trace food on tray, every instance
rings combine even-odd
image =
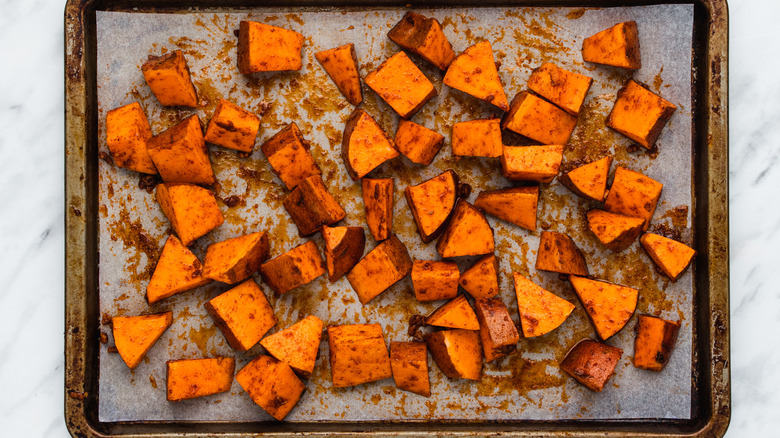
[[[543,183],[551,183],[558,173],[563,156],[563,151],[564,147],[561,145],[546,145],[542,146],[504,146],[500,161],[502,174],[508,179],[512,181],[529,181]]]
[[[648,149],[653,147],[662,130],[677,108],[675,105],[649,90],[648,87],[630,79],[623,88],[618,92],[617,99],[606,121],[607,126],[624,135]]]
[[[260,355],[245,366],[236,374],[236,380],[249,395],[254,402],[274,418],[282,421],[298,402],[306,387],[287,364],[269,356]]]
[[[541,336],[550,332],[562,325],[574,309],[575,305],[563,299],[544,289],[522,275],[515,272],[513,276],[518,308],[523,335],[527,338]]]
[[[495,296],[499,293],[499,284],[498,280],[499,266],[498,258],[493,254],[488,254],[479,260],[468,269],[461,274],[459,282],[460,286],[470,294],[474,299],[485,298],[491,298]]]
[[[582,105],[592,83],[592,78],[576,73],[562,69],[552,63],[546,62],[533,71],[528,81],[528,88],[540,96],[571,114],[576,116],[580,111]]]
[[[522,187],[515,187],[503,189],[483,191],[479,193],[474,203],[474,206],[486,213],[532,231],[536,231],[537,205],[538,207],[539,190],[539,186],[526,186]]]
[[[198,106],[198,99],[197,92],[192,82],[187,62],[181,50],[177,50],[160,56],[151,56],[142,66],[142,72],[150,89],[162,106],[182,106],[194,108]]]
[[[600,202],[605,200],[607,193],[607,182],[610,168],[613,158],[608,156],[581,166],[561,175],[558,179],[563,185],[576,194],[584,198]]]
[[[507,129],[537,142],[548,145],[563,145],[567,143],[577,123],[577,117],[572,115],[552,104],[526,91],[517,94],[511,103],[509,111],[504,117],[502,124],[502,129]]]
[[[444,72],[456,57],[451,45],[444,34],[440,23],[434,18],[429,18],[414,12],[407,12],[404,16],[388,33],[388,37],[404,49],[416,54],[437,67]]]
[[[392,108],[404,119],[408,119],[418,111],[425,103],[438,94],[436,89],[430,81],[402,50],[386,60],[375,70],[365,76],[364,82],[373,90]]]
[[[106,144],[117,166],[138,172],[150,174],[156,174],[157,170],[147,151],[147,142],[152,136],[150,125],[142,107],[137,101],[111,110],[106,114]]]
[[[323,322],[317,317],[313,315],[308,316],[292,325],[261,340],[260,344],[275,358],[289,365],[298,375],[308,379],[313,372],[320,344],[323,327]]]
[[[642,174],[623,167],[617,167],[611,187],[605,201],[604,210],[615,213],[641,218],[645,221],[643,231],[647,230],[661,195],[663,184]]]
[[[542,270],[566,274],[570,274],[584,276],[588,276],[588,270],[585,259],[580,250],[569,236],[563,233],[548,231],[541,231],[540,240],[535,267],[538,270]]]
[[[592,322],[600,338],[605,341],[622,329],[630,319],[636,309],[638,300],[638,290],[633,288],[618,285],[606,282],[571,275],[569,279],[575,291]]]
[[[228,391],[231,387],[235,369],[235,359],[228,357],[179,360],[172,360],[167,362],[167,400],[176,401],[201,397]]]
[[[282,71],[300,70],[302,66],[302,58],[301,53],[304,41],[303,35],[291,30],[262,23],[250,21],[241,21],[239,26],[237,52],[238,69],[243,74],[249,74],[257,72]]]
[[[353,268],[359,261],[363,255],[365,244],[365,234],[362,227],[334,227],[322,226],[322,233],[325,246],[326,265],[328,273],[329,281],[332,283],[339,279]]]
[[[616,366],[622,355],[622,350],[590,339],[585,339],[576,344],[568,353],[560,365],[561,369],[592,391],[601,392],[606,384],[613,374]]]
[[[244,280],[258,270],[263,261],[267,259],[269,251],[269,240],[266,232],[256,232],[210,244],[207,248],[204,264],[203,273],[204,277],[225,283],[234,284]]]
[[[399,119],[398,127],[395,135],[394,142],[399,152],[405,156],[411,161],[418,164],[429,165],[438,153],[442,146],[444,141],[444,136],[432,130],[410,121],[403,119]]]
[[[480,326],[477,316],[475,312],[464,295],[461,294],[441,306],[425,318],[425,324],[434,326],[457,329],[474,330],[479,330]]]
[[[322,180],[320,175],[312,175],[301,182],[283,201],[283,205],[298,229],[300,236],[309,236],[319,231],[325,225],[332,225],[340,221],[346,216],[346,212],[335,198],[329,192]]]
[[[509,110],[509,105],[498,72],[494,59],[493,51],[490,42],[486,40],[478,43],[468,48],[455,58],[447,70],[443,80],[444,84],[484,101],[492,104],[505,111]]]
[[[496,118],[473,120],[455,123],[452,127],[452,154],[458,156],[488,157],[493,158],[501,156],[503,147],[500,123],[500,120]]]
[[[392,374],[395,383],[398,388],[407,391],[426,397],[430,397],[430,386],[427,361],[428,357],[426,344],[423,342],[390,342],[390,358]]]
[[[381,241],[386,239],[391,235],[393,226],[394,187],[392,178],[362,178],[362,191],[366,218],[366,222],[373,237],[377,241]]]
[[[201,124],[196,114],[186,118],[177,124],[154,136],[147,143],[147,150],[159,173],[165,183],[187,183],[207,185],[214,184],[216,181],[203,136]]]
[[[353,324],[328,327],[329,354],[333,387],[347,387],[392,377],[392,372],[390,359],[383,335],[382,328],[379,324]]]
[[[336,85],[339,90],[349,103],[356,106],[362,102],[363,98],[357,57],[353,42],[342,46],[315,53],[316,58]]]
[[[365,304],[402,279],[411,272],[413,263],[404,244],[393,234],[391,237],[380,243],[356,264],[346,276],[350,284],[357,294],[361,303]]]
[[[274,311],[262,290],[253,279],[249,278],[238,285],[206,302],[205,307],[219,329],[225,337],[231,347],[239,351],[246,351],[253,347],[277,322]]]
[[[475,308],[480,327],[479,333],[485,358],[485,362],[490,362],[496,359],[504,357],[515,352],[519,341],[519,334],[506,306],[500,298],[496,297],[492,298],[483,298],[475,300]]]
[[[298,287],[309,283],[326,272],[325,264],[314,241],[308,241],[262,264],[260,270],[263,280],[274,292],[278,296],[288,292]]]
[[[675,344],[680,326],[678,322],[666,320],[648,315],[638,315],[637,332],[635,343],[634,366],[640,368],[656,371],[661,371],[667,363]]]
[[[405,197],[409,206],[416,224],[419,235],[424,243],[428,243],[434,240],[443,232],[451,217],[458,198],[462,196],[467,196],[468,186],[461,185],[457,174],[450,169],[438,175],[415,186],[408,186],[405,190]]]
[[[438,253],[445,258],[493,253],[495,249],[493,231],[482,212],[463,199],[459,199],[449,223],[439,239],[436,246]]]
[[[156,186],[156,198],[163,212],[170,222],[172,227],[184,246],[188,246],[197,239],[206,234],[224,222],[224,218],[220,210],[214,195],[211,191],[193,184],[177,183],[161,183]]]
[[[203,275],[203,266],[196,256],[185,246],[181,242],[176,236],[170,235],[167,239],[147,287],[146,298],[148,303],[152,304],[176,294],[190,290],[209,283],[213,281]]]
[[[641,68],[640,47],[636,21],[621,22],[583,40],[582,51],[583,61],[591,62],[636,70]]]
[[[453,262],[415,260],[412,267],[411,276],[416,299],[421,302],[433,301],[454,298],[457,294],[458,290],[459,270],[457,265]]]
[[[688,267],[697,252],[683,243],[652,233],[646,233],[640,238],[640,242],[647,253],[664,274],[675,282]]]
[[[245,152],[252,152],[260,125],[260,117],[253,113],[244,109],[225,99],[220,99],[218,104],[212,116],[207,125],[204,137],[205,141],[227,148]]]
[[[641,234],[644,223],[644,219],[608,212],[603,210],[595,209],[587,212],[588,226],[590,230],[598,239],[603,244],[612,251],[619,252],[629,247],[636,239]]]
[[[296,124],[292,122],[262,144],[261,149],[275,173],[284,183],[288,190],[292,190],[309,177],[321,174],[321,170],[315,162],[310,151],[310,145],[304,138]]]
[[[461,378],[473,380],[479,380],[481,376],[482,364],[482,346],[478,331],[456,329],[439,331],[425,335],[425,340],[432,357],[443,374],[451,378]]]
[[[356,108],[351,115],[346,123],[342,139],[342,156],[348,173],[353,180],[358,180],[386,161],[398,156],[399,152],[395,147],[392,140],[370,115],[360,108]]]
[[[122,359],[130,369],[136,368],[160,337],[172,323],[172,311],[149,315],[120,317],[116,316],[111,319],[112,330],[115,346]]]

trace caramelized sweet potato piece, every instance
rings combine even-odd
[[[325,264],[314,241],[308,241],[279,256],[266,262],[259,267],[263,280],[274,292],[278,296],[298,287],[309,283],[326,272]]]
[[[605,201],[604,210],[629,216],[643,218],[644,222],[643,231],[647,230],[660,198],[663,184],[637,172],[621,167],[617,167],[611,187]]]
[[[201,125],[197,115],[193,115],[151,138],[147,144],[147,151],[165,183],[187,183],[208,185],[215,183],[216,181],[203,136]]]
[[[371,179],[367,178],[362,178],[362,191],[365,209],[366,218],[366,222],[373,237],[377,241],[386,240],[392,232],[394,199],[393,182],[392,178]]]
[[[563,145],[546,145],[544,146],[504,146],[501,158],[501,170],[503,175],[508,179],[512,181],[530,181],[542,183],[550,183],[558,174],[563,156]]]
[[[460,286],[470,294],[474,299],[487,298],[491,298],[495,296],[499,293],[499,284],[498,280],[499,266],[498,258],[492,253],[483,257],[472,266],[461,274],[459,282]]]
[[[582,105],[592,83],[592,78],[576,73],[562,69],[554,64],[548,62],[533,70],[528,82],[528,88],[547,100],[571,114],[576,116],[580,111]]]
[[[106,143],[113,159],[117,166],[138,172],[150,174],[156,174],[157,170],[147,151],[147,142],[152,136],[150,125],[141,105],[137,101],[111,110],[106,114]]]
[[[587,211],[588,225],[589,229],[599,240],[603,244],[612,251],[619,252],[629,247],[641,233],[644,222],[641,218],[637,218],[608,212],[597,209]]]
[[[206,302],[205,307],[217,326],[225,337],[231,347],[239,351],[246,351],[254,346],[277,322],[274,312],[265,295],[261,289],[253,279],[249,278],[238,285]]]
[[[428,375],[427,352],[427,345],[423,342],[390,342],[390,357],[392,373],[396,386],[400,389],[407,391],[426,397],[430,397],[430,384]]]
[[[309,236],[319,231],[322,226],[335,224],[345,217],[346,213],[337,200],[329,193],[322,180],[320,175],[312,175],[301,182],[287,197],[283,202],[284,207],[297,227],[300,236]]]
[[[392,372],[390,359],[383,335],[382,328],[379,324],[354,324],[328,327],[329,354],[333,387],[347,387],[392,377]]]
[[[588,276],[588,269],[584,257],[579,249],[573,241],[568,235],[562,233],[549,231],[541,231],[540,240],[535,267],[538,270],[542,270],[566,274],[571,274],[583,276]]]
[[[207,125],[204,137],[205,141],[227,148],[245,152],[252,152],[260,125],[260,117],[253,113],[244,109],[225,99],[220,99],[218,104],[212,116]]]
[[[418,111],[425,103],[438,94],[436,89],[430,81],[402,50],[386,60],[375,70],[366,75],[364,82],[374,91],[392,108],[404,119],[408,119]]]
[[[353,268],[359,261],[363,254],[365,246],[365,234],[362,227],[333,227],[323,226],[322,233],[325,244],[326,265],[330,282],[332,283],[339,279]]]
[[[353,43],[349,43],[345,45],[331,49],[315,53],[316,58],[336,85],[342,94],[350,104],[357,106],[361,103],[363,99],[357,58]]]
[[[356,108],[346,123],[342,139],[342,156],[348,173],[353,180],[358,180],[386,161],[398,157],[399,153],[392,140],[370,115],[360,108]]]
[[[241,21],[239,27],[237,57],[239,71],[243,74],[249,74],[257,72],[282,71],[300,70],[302,66],[302,59],[301,52],[304,41],[303,35],[291,30],[262,23],[250,21]]]
[[[415,260],[412,267],[411,274],[414,291],[416,299],[421,302],[433,301],[452,298],[456,296],[458,289],[459,271],[458,266],[454,262],[432,261]]]
[[[587,199],[602,202],[605,200],[607,192],[607,183],[609,171],[613,158],[608,156],[595,161],[578,167],[560,176],[558,180],[566,187],[577,195]]]
[[[286,363],[299,375],[308,379],[313,372],[320,343],[324,323],[317,317],[309,314],[307,317],[288,327],[261,340],[260,344],[274,357]]]
[[[493,231],[482,212],[463,199],[459,199],[450,222],[437,243],[436,248],[439,254],[444,258],[485,254],[493,252],[495,248]]]
[[[457,199],[467,191],[471,189],[466,186],[459,184],[457,174],[450,169],[439,175],[414,186],[408,186],[405,190],[405,196],[415,221],[419,235],[424,243],[428,243],[437,238],[448,224],[453,212]]]
[[[473,380],[479,380],[481,376],[482,364],[482,347],[478,331],[456,329],[435,332],[425,335],[425,341],[432,356],[442,373],[451,378],[463,378]]]
[[[484,212],[514,224],[532,231],[536,231],[536,222],[539,191],[539,186],[528,186],[524,187],[517,187],[495,190],[484,191],[480,192],[473,205]]]
[[[390,238],[380,243],[362,259],[358,262],[346,276],[350,284],[357,294],[360,300],[364,305],[394,284],[402,279],[411,272],[413,263],[404,244],[393,234]]]
[[[399,152],[405,156],[411,161],[418,164],[429,165],[438,153],[442,146],[444,141],[444,136],[432,130],[407,120],[401,119],[400,118],[394,141]]]
[[[441,306],[425,318],[425,324],[434,326],[457,329],[474,330],[479,330],[480,326],[475,312],[464,295],[459,295]]]
[[[627,22],[619,23],[610,28],[606,29],[585,39],[582,46],[582,55],[584,61],[636,70],[641,68],[640,46],[636,21]]]
[[[549,292],[518,273],[513,273],[514,283],[521,325],[524,337],[532,337],[541,336],[558,328],[568,317],[574,309],[575,305]]]
[[[656,234],[646,233],[640,238],[640,242],[647,253],[664,274],[675,282],[687,268],[696,254],[696,251],[684,244],[664,237]]]
[[[516,351],[517,344],[519,341],[519,334],[506,306],[497,296],[493,298],[484,298],[475,300],[475,308],[480,327],[480,336],[486,363],[494,360],[511,354]]]
[[[455,123],[452,128],[452,155],[461,156],[489,157],[492,158],[501,157],[503,145],[501,133],[500,120],[496,118],[482,119]]]
[[[211,279],[203,277],[203,266],[196,256],[175,237],[171,235],[167,239],[147,288],[146,298],[148,303],[152,304],[176,294],[193,289],[211,282]]]
[[[321,175],[321,171],[311,155],[309,144],[304,138],[296,124],[292,122],[272,137],[262,144],[261,149],[274,171],[286,186],[288,190],[292,190],[309,177],[316,175]]]
[[[607,126],[624,135],[648,149],[652,149],[663,128],[676,110],[676,106],[648,89],[645,85],[629,80],[623,88],[618,92],[617,99],[606,121]]]
[[[289,365],[269,356],[259,355],[236,374],[236,380],[256,404],[277,420],[283,420],[297,403],[305,390],[305,386],[295,374]]]
[[[468,48],[454,59],[447,70],[443,80],[444,84],[468,94],[486,102],[490,103],[505,111],[509,110],[507,99],[496,66],[490,41],[482,41]]]
[[[600,338],[605,341],[623,328],[627,323],[635,311],[638,300],[638,289],[617,285],[610,283],[570,275],[569,279],[574,289],[595,327]]]
[[[560,365],[561,369],[592,391],[601,392],[606,384],[613,374],[616,366],[622,354],[622,350],[590,339],[585,339],[576,344],[568,353]]]
[[[183,245],[188,246],[198,238],[204,235],[224,222],[224,218],[211,191],[192,184],[163,183],[156,186],[156,198],[163,212],[168,219]]]
[[[178,401],[206,396],[228,391],[231,387],[235,369],[235,358],[223,357],[216,358],[209,358],[185,360],[173,360],[167,362],[167,400],[172,401]]]
[[[130,369],[136,368],[152,347],[172,323],[172,312],[168,311],[163,313],[148,315],[121,317],[112,317],[111,322],[115,345],[120,356]]]
[[[655,371],[661,371],[668,361],[677,338],[678,333],[680,326],[679,322],[670,321],[648,315],[639,315],[637,326],[637,334],[635,342],[634,367]]]
[[[256,232],[212,244],[207,247],[204,265],[203,277],[230,284],[235,284],[247,278],[259,269],[263,261],[267,259],[269,251],[269,240],[266,232]]]
[[[402,48],[418,55],[441,70],[446,70],[455,58],[455,54],[450,43],[444,34],[440,23],[434,18],[428,18],[410,11],[388,32],[388,37]]]
[[[512,101],[509,111],[505,116],[502,123],[502,128],[509,130],[543,144],[562,145],[567,143],[577,123],[577,118],[552,104],[530,93],[524,91],[517,94]]]
[[[198,106],[198,99],[196,90],[192,82],[187,62],[181,50],[177,50],[160,56],[149,56],[149,60],[142,65],[142,72],[149,87],[162,106],[184,106],[194,108]]]

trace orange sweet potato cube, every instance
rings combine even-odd
[[[184,246],[176,236],[170,235],[167,240],[160,255],[149,283],[147,287],[146,298],[150,305],[176,294],[193,289],[213,281],[203,276],[203,267],[197,256]]]
[[[425,324],[440,327],[469,330],[480,330],[479,322],[475,312],[464,295],[459,295],[441,306],[425,318]]]
[[[615,172],[613,182],[605,201],[604,210],[615,213],[641,218],[645,221],[643,231],[647,230],[660,198],[663,184],[637,172],[619,166]]]
[[[680,242],[652,233],[646,233],[639,239],[646,252],[665,275],[674,281],[676,281],[688,267],[696,253],[695,250]]]
[[[150,174],[156,174],[157,170],[147,151],[147,142],[152,136],[150,125],[141,105],[137,101],[127,105],[110,110],[106,115],[106,143],[113,159],[117,166],[138,172]]]
[[[404,119],[400,119],[394,140],[395,145],[400,153],[407,157],[411,161],[418,164],[429,165],[433,160],[440,150],[444,141],[444,136],[432,130],[410,121]]]
[[[504,146],[501,158],[501,170],[503,175],[508,179],[512,181],[530,181],[542,183],[550,183],[558,174],[563,156],[563,145],[546,145],[544,146]]]
[[[286,186],[288,190],[292,190],[309,177],[316,175],[321,175],[321,171],[311,155],[309,143],[304,138],[296,124],[292,122],[260,146],[274,171]]]
[[[388,238],[392,232],[393,222],[393,211],[394,201],[393,178],[378,178],[376,179],[362,178],[362,191],[365,209],[366,218],[366,222],[373,237],[377,242]]]
[[[379,324],[354,324],[328,327],[329,354],[333,387],[347,387],[392,377],[392,371],[390,359],[383,335],[382,328]]]
[[[353,42],[345,45],[331,49],[315,53],[316,58],[334,82],[340,91],[350,104],[357,106],[361,103],[363,99],[357,58]]]
[[[573,304],[549,292],[518,273],[513,273],[514,283],[521,325],[524,337],[529,338],[543,335],[556,329],[565,321],[575,308]]]
[[[463,199],[459,199],[451,220],[438,241],[436,247],[438,253],[445,258],[486,254],[494,252],[495,246],[493,231],[482,212]]]
[[[197,115],[193,115],[151,138],[146,145],[150,156],[165,183],[187,183],[207,185],[214,184],[216,181],[203,136],[201,125]]]
[[[574,289],[602,340],[606,340],[622,329],[630,319],[636,308],[638,300],[638,289],[617,285],[611,283],[570,275],[569,279]]]
[[[579,249],[570,237],[563,233],[548,231],[541,231],[540,240],[535,267],[538,270],[542,270],[566,274],[571,274],[583,276],[588,276],[588,268],[584,257]]]
[[[675,344],[680,326],[678,322],[666,320],[648,315],[641,315],[638,317],[637,332],[635,343],[634,366],[638,368],[646,369],[654,371],[661,371],[667,363]]]
[[[175,183],[168,184],[163,183],[156,186],[156,198],[163,212],[168,219],[183,245],[188,246],[197,239],[223,223],[224,218],[211,191],[195,185]]]
[[[258,72],[301,70],[302,66],[302,57],[301,53],[304,41],[303,35],[291,30],[262,23],[250,21],[241,21],[239,26],[238,43],[238,69],[243,75]]]
[[[152,56],[142,66],[142,72],[147,83],[154,95],[163,106],[184,106],[194,108],[198,106],[198,99],[196,90],[192,82],[187,62],[181,50],[176,50],[158,57]]]
[[[266,232],[257,232],[210,244],[207,248],[204,264],[203,276],[223,283],[234,284],[244,280],[257,271],[264,260],[268,257],[269,249],[269,241]]]
[[[281,255],[262,264],[260,270],[264,281],[274,292],[278,296],[298,287],[309,283],[326,272],[325,264],[314,241],[308,241]]]
[[[452,128],[452,154],[458,156],[469,156],[494,158],[502,155],[503,144],[501,133],[500,120],[496,118],[494,119],[481,119],[455,123]]]
[[[577,118],[552,104],[526,91],[518,93],[512,101],[509,111],[504,117],[502,127],[540,143],[550,145],[563,145],[567,143],[576,126]]]
[[[605,200],[607,192],[607,183],[609,171],[613,158],[608,156],[592,162],[578,167],[560,176],[559,180],[563,185],[576,194],[586,199],[602,202]]]
[[[326,266],[328,271],[329,281],[332,283],[339,279],[353,268],[359,261],[362,258],[365,247],[365,234],[362,227],[334,227],[322,226],[322,234],[325,246]]]
[[[310,315],[289,327],[266,337],[259,342],[272,356],[286,363],[299,375],[308,379],[313,372],[321,339],[323,323],[317,316]]]
[[[547,100],[571,114],[576,116],[580,111],[582,105],[592,83],[592,78],[576,73],[562,69],[554,64],[549,63],[544,63],[533,71],[528,83],[528,88]]]
[[[249,278],[238,285],[206,302],[205,307],[217,326],[225,337],[231,347],[239,351],[246,351],[253,347],[277,322],[274,312],[265,295],[261,289],[253,279]]]
[[[392,140],[377,122],[361,108],[356,108],[351,115],[346,123],[342,139],[342,156],[348,173],[353,180],[358,180],[386,161],[398,157],[399,153]]]
[[[637,25],[635,21],[619,23],[587,38],[583,41],[582,54],[584,61],[636,70],[641,68],[640,48]]]
[[[490,362],[496,359],[512,354],[516,350],[519,339],[519,334],[506,306],[500,298],[495,297],[493,298],[484,298],[475,300],[475,308],[480,327],[479,331],[486,362]]]
[[[147,315],[123,317],[112,317],[111,322],[113,335],[116,348],[121,357],[130,369],[136,368],[152,347],[172,323],[172,311],[162,313]]]
[[[428,373],[427,355],[427,345],[423,342],[390,342],[390,357],[392,374],[397,387],[403,390],[408,391],[426,397],[430,397],[430,385]]]
[[[538,207],[539,190],[539,186],[525,186],[494,190],[484,191],[480,192],[474,204],[474,206],[486,213],[532,231],[536,231],[537,205]]]
[[[207,125],[204,138],[207,142],[227,148],[245,152],[251,152],[254,146],[257,135],[260,125],[260,117],[244,109],[225,99],[220,100],[212,116]]]
[[[167,400],[172,401],[178,401],[206,396],[228,391],[231,387],[235,369],[235,358],[223,357],[216,358],[210,358],[183,360],[173,360],[167,362]]]
[[[354,266],[346,276],[350,284],[357,294],[360,300],[364,305],[394,284],[402,279],[411,272],[413,263],[404,244],[394,235],[378,245]]]
[[[493,254],[488,254],[475,263],[474,265],[461,274],[459,282],[460,286],[470,294],[474,299],[485,298],[491,298],[495,296],[499,293],[499,284],[498,280],[499,266],[498,258]]]
[[[428,334],[424,337],[429,350],[434,360],[443,374],[450,378],[462,378],[472,380],[480,380],[482,368],[482,346],[478,331],[457,329],[439,331]]]
[[[464,186],[459,184],[458,176],[453,170],[448,170],[439,175],[414,186],[408,186],[405,190],[405,197],[415,221],[419,235],[424,243],[428,243],[435,239],[442,233],[449,222],[458,199],[463,193]]]
[[[619,252],[629,247],[641,233],[644,222],[641,218],[636,218],[619,214],[612,213],[597,209],[587,211],[588,226],[590,230],[599,240],[603,244],[612,251]]]
[[[676,106],[648,89],[645,85],[629,80],[623,88],[618,92],[617,99],[606,121],[606,125],[648,149],[653,147],[663,128],[676,110]]]
[[[392,108],[403,118],[407,119],[413,115],[429,100],[438,94],[432,83],[402,50],[386,60],[375,70],[366,75],[364,82],[374,91]]]
[[[622,355],[622,350],[590,339],[585,339],[576,344],[568,353],[560,365],[561,369],[592,391],[600,393],[613,374],[616,366]]]
[[[460,274],[457,264],[453,262],[433,261],[415,260],[412,267],[411,274],[414,291],[416,299],[421,302],[433,301],[453,298],[457,295],[458,289],[458,282]]]
[[[283,205],[298,229],[300,236],[309,236],[319,231],[325,225],[331,225],[337,223],[345,217],[346,213],[337,200],[329,193],[322,180],[320,175],[312,175],[301,182],[284,200]]]
[[[269,356],[259,355],[236,374],[236,380],[256,404],[277,420],[283,420],[296,405],[306,388],[305,386],[295,374],[289,365]]]
[[[502,85],[494,59],[492,48],[489,41],[481,41],[467,49],[455,58],[448,68],[443,80],[444,84],[468,94],[486,102],[490,103],[505,111],[509,110],[507,98]]]
[[[440,23],[434,18],[429,18],[410,11],[388,32],[388,37],[404,49],[416,54],[437,67],[442,71],[446,70],[455,58],[455,54],[450,43],[444,34]]]

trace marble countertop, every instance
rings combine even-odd
[[[63,417],[64,244],[63,155],[63,20],[64,2],[60,0],[0,0],[0,51],[3,60],[0,69],[0,243],[0,308],[6,309],[0,325],[0,436],[68,437]],[[780,210],[773,201],[780,184],[780,122],[780,80],[780,58],[767,40],[779,39],[780,2],[773,0],[731,0],[730,5],[730,187],[732,420],[727,436],[775,436],[780,426],[780,374],[773,367],[780,363],[780,349],[772,347],[771,336],[780,332],[780,295],[771,276],[780,257]]]

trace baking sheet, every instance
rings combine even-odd
[[[657,273],[638,243],[618,255],[603,249],[588,232],[584,212],[597,205],[578,198],[556,182],[542,188],[538,227],[570,233],[585,254],[592,276],[636,287],[641,291],[637,313],[650,313],[682,322],[676,349],[663,373],[635,369],[631,364],[635,318],[608,343],[625,351],[614,376],[603,393],[592,393],[558,370],[558,364],[573,343],[596,334],[569,285],[553,274],[533,270],[539,236],[491,217],[502,274],[502,298],[518,321],[511,272],[519,272],[578,306],[561,328],[539,339],[521,340],[517,353],[485,366],[481,382],[447,380],[430,359],[431,399],[397,390],[390,379],[346,389],[331,388],[326,342],[322,342],[315,371],[299,404],[286,421],[690,418],[693,302],[693,269],[673,284]],[[193,11],[177,14],[97,12],[99,131],[100,150],[105,152],[105,112],[118,106],[140,100],[156,134],[192,112],[160,107],[143,80],[140,67],[147,56],[181,48],[186,56],[203,106],[195,111],[205,124],[221,96],[263,115],[257,145],[294,120],[309,141],[328,187],[347,210],[346,225],[364,225],[360,186],[347,177],[340,155],[341,131],[351,110],[313,56],[315,52],[350,42],[355,43],[363,77],[399,49],[385,35],[406,11],[384,9],[368,10],[255,9],[238,13]],[[615,164],[638,170],[666,184],[652,226],[679,232],[682,240],[692,245],[691,39],[694,9],[690,4],[607,9],[489,8],[418,10],[439,20],[457,53],[484,37],[492,42],[508,98],[523,90],[532,69],[546,60],[595,78],[564,160],[568,165],[614,153]],[[109,339],[100,352],[99,421],[166,420],[193,421],[260,421],[272,419],[251,401],[236,382],[228,393],[177,403],[165,401],[165,360],[221,355],[237,357],[237,370],[263,350],[258,346],[243,354],[232,351],[203,308],[203,303],[230,287],[216,283],[174,297],[150,307],[144,300],[145,288],[170,227],[151,194],[139,188],[139,175],[99,161],[100,315],[132,315],[172,309],[175,321],[140,366],[131,372],[109,347],[113,343],[108,326],[102,326]],[[510,186],[498,170],[498,160],[451,157],[448,134],[452,123],[496,114],[495,108],[441,85],[443,73],[413,58],[440,92],[412,119],[447,136],[444,147],[431,166],[422,167],[400,158],[384,164],[371,175],[395,177],[394,229],[415,259],[436,259],[435,244],[421,244],[401,190],[452,167],[474,188],[470,201],[481,190]],[[620,69],[584,64],[578,51],[583,38],[626,19],[638,21],[644,67],[632,75],[678,106],[653,152],[629,151],[630,141],[604,127],[604,120],[620,87],[631,74]],[[209,243],[260,229],[270,232],[272,258],[303,242],[281,204],[287,192],[258,149],[246,159],[232,151],[210,146],[225,223],[193,245],[200,257]],[[407,320],[412,314],[427,314],[442,303],[417,304],[408,277],[363,307],[345,278],[331,285],[322,277],[277,299],[257,278],[276,310],[279,330],[312,313],[328,324],[381,322],[387,340],[407,340]],[[244,76],[237,72],[234,30],[243,18],[298,30],[306,36],[302,71]],[[364,107],[392,135],[398,122],[395,113],[364,86]],[[366,252],[375,245],[368,232]],[[474,259],[459,261],[464,270]],[[313,238],[322,247],[321,236]]]

